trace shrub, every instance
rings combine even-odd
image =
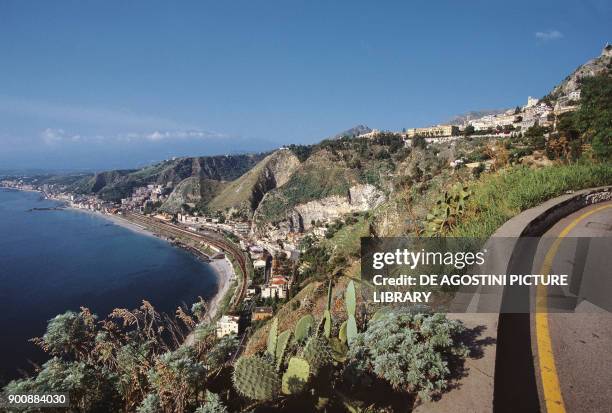
[[[461,359],[468,356],[468,348],[461,343],[458,337],[465,329],[458,321],[449,320],[442,314],[429,314],[398,310],[390,312],[371,322],[366,331],[357,335],[351,345],[349,352],[350,366],[361,373],[371,373],[391,384],[397,390],[415,393],[422,399],[427,400],[443,391],[448,385],[451,373],[449,363],[455,359]]]

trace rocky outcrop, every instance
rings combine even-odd
[[[288,210],[285,219],[279,222],[262,225],[254,224],[253,231],[272,239],[283,239],[290,232],[304,232],[310,230],[314,223],[326,223],[350,213],[367,211],[377,207],[385,201],[385,195],[373,185],[367,184],[358,184],[350,188],[346,196],[331,196],[298,205]],[[257,215],[253,221],[257,221]]]
[[[562,82],[554,88],[550,95],[555,99],[561,96],[565,96],[572,92],[581,89],[581,80],[586,77],[590,77],[611,72],[612,64],[612,45],[606,45],[602,51],[601,55],[594,59],[593,59],[582,65],[571,74]]]

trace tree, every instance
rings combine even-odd
[[[412,147],[415,148],[419,148],[424,149],[427,147],[427,143],[425,137],[420,135],[415,135],[412,139]]]
[[[38,345],[50,354],[56,356],[69,356],[72,358],[87,358],[94,346],[95,334],[95,322],[97,317],[89,312],[86,308],[79,313],[68,311],[55,317],[49,321],[46,332],[42,338],[32,340]]]
[[[471,136],[475,131],[475,130],[474,126],[470,124],[471,125],[466,126],[466,128],[464,130],[464,134],[467,138],[467,136]]]
[[[600,75],[583,79],[581,93],[581,104],[579,110],[575,113],[576,127],[583,135],[583,139],[587,142],[592,144],[593,151],[598,158],[602,160],[608,160],[612,159],[612,77],[609,75]]]
[[[196,395],[197,384],[204,379],[206,372],[204,364],[198,361],[194,349],[184,345],[174,351],[166,353],[157,358],[155,365],[149,372],[149,382],[158,395],[162,406],[171,408],[177,411],[185,411],[185,407],[189,405],[189,401],[194,399]]]
[[[526,139],[528,144],[535,148],[540,150],[545,148],[546,143],[544,135],[547,131],[545,128],[540,126],[537,123],[532,126],[523,134]]]

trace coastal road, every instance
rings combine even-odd
[[[239,289],[234,297],[230,308],[230,312],[236,312],[239,306],[245,298],[248,281],[248,274],[247,259],[241,250],[221,237],[212,234],[205,235],[184,229],[179,226],[140,214],[127,212],[124,216],[127,220],[150,229],[154,232],[171,237],[187,238],[197,243],[202,242],[215,247],[232,257],[239,267],[242,274],[242,279]]]
[[[571,274],[568,286],[548,286],[526,287],[505,291],[504,300],[520,304],[521,312],[499,314],[494,388],[494,411],[498,413],[531,412],[563,413],[584,412],[612,413],[612,393],[609,388],[612,381],[612,315],[610,311],[612,295],[612,271],[609,266],[612,259],[612,202],[608,201],[583,208],[558,221],[539,239],[527,239],[515,253],[518,257],[512,273],[551,274]]]
[[[577,412],[612,412],[612,314],[601,307],[608,304],[610,300],[576,300],[575,312],[554,312],[553,305],[558,309],[560,302],[554,302],[556,296],[568,295],[568,291],[554,291],[554,287],[538,286],[535,292],[536,313],[531,315],[532,345],[538,392],[541,410],[550,413]],[[576,278],[576,267],[587,268],[585,276],[601,276],[593,287],[608,291],[612,274],[612,250],[608,249],[612,235],[612,202],[605,202],[582,209],[559,221],[543,236],[555,238],[552,242],[541,243],[534,264],[534,273],[565,273],[572,268]],[[608,240],[593,241],[585,248],[580,246],[580,241],[573,237],[604,237]],[[585,294],[583,282],[579,295]]]

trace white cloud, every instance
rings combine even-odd
[[[65,139],[65,131],[62,129],[56,129],[48,128],[42,131],[40,135],[43,141],[48,145],[53,145],[59,143]]]
[[[221,138],[226,136],[215,132],[204,131],[198,130],[187,130],[185,131],[155,131],[149,134],[145,134],[144,137],[145,138],[152,141],[157,141],[171,139],[196,139],[217,138]]]
[[[133,133],[121,134],[116,137],[120,140],[127,141],[149,141],[154,142],[174,140],[195,140],[215,138],[225,138],[229,136],[220,133],[194,129],[189,130],[156,130],[151,132],[141,133]]]
[[[176,140],[197,140],[217,138],[216,139],[229,137],[219,133],[194,129],[190,130],[156,130],[151,132],[141,133],[133,132],[114,135],[95,135],[87,136],[76,134],[69,134],[64,129],[46,128],[39,134],[44,143],[48,145],[53,145],[61,143],[84,143],[103,142],[107,143],[136,142],[156,142]]]
[[[556,30],[550,30],[546,31],[539,31],[535,33],[535,37],[539,40],[545,42],[556,40],[560,39],[564,37],[562,33],[560,31]]]

